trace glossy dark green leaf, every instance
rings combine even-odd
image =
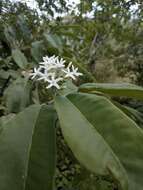
[[[22,112],[17,115],[5,124],[0,135],[0,189],[3,190],[52,190],[55,171],[55,158],[56,154],[55,139],[55,112],[52,107],[48,107],[47,105],[35,105],[26,109]]]
[[[141,146],[143,142],[143,133],[142,129],[138,127],[136,123],[132,120],[113,104],[112,105],[111,101],[103,96],[93,95],[95,94],[79,93],[68,95],[68,99],[75,105],[84,116],[95,128],[108,144],[122,163],[128,175],[129,182],[129,186],[128,190],[142,190],[143,184],[143,146]],[[100,149],[100,144],[99,147]]]
[[[96,93],[96,91],[99,91],[104,93],[107,94],[114,96],[123,96],[127,97],[134,98],[141,100],[143,100],[143,88],[132,84],[124,83],[117,84],[105,83],[86,83],[88,84],[84,84],[79,87],[79,91],[83,92],[87,92]]]
[[[93,172],[97,174],[103,175],[107,175],[111,174],[115,179],[118,183],[120,189],[127,190],[128,188],[128,181],[125,170],[124,169],[122,165],[116,156],[108,145],[103,138],[94,127],[86,118],[74,104],[65,97],[60,96],[55,98],[55,105],[58,115],[63,134],[66,141],[77,159],[88,169]]]

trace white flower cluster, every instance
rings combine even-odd
[[[64,82],[66,78],[70,78],[74,80],[77,79],[75,78],[82,75],[82,73],[78,72],[78,68],[75,68],[72,64],[72,62],[70,62],[66,68],[65,63],[66,61],[62,58],[60,59],[57,55],[57,58],[54,54],[54,56],[50,57],[47,56],[43,57],[43,62],[40,62],[38,68],[34,68],[34,70],[30,75],[31,79],[37,78],[35,79],[40,80],[42,80],[48,84],[46,88],[48,89],[52,87],[54,87],[58,89],[60,89],[60,87],[59,82],[61,85],[63,81]]]

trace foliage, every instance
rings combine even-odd
[[[96,88],[96,84],[92,84],[93,92],[89,88],[88,92],[95,94],[81,93],[70,93],[66,96],[57,96],[55,99],[55,106],[64,138],[75,156],[85,168],[99,176],[110,176],[118,188],[123,190],[142,189],[142,154],[142,149],[137,149],[135,148],[143,142],[143,135],[142,131],[132,119],[125,114],[127,113],[111,102],[112,101],[102,93],[100,94],[93,89]],[[42,176],[41,183],[38,183],[40,188],[44,188],[47,184],[47,189],[50,185],[48,183],[52,181],[54,170],[47,170],[45,166],[41,170],[43,175],[39,175],[39,164],[43,166],[45,160],[48,165],[47,159],[50,159],[53,163],[53,157],[50,156],[56,156],[54,149],[55,145],[55,141],[52,135],[55,136],[55,132],[51,129],[55,128],[54,120],[48,120],[55,115],[53,109],[46,112],[46,106],[38,106],[36,107],[31,106],[10,120],[4,125],[2,125],[1,138],[1,152],[3,156],[0,160],[1,162],[1,168],[5,159],[16,161],[16,155],[22,156],[23,162],[19,162],[20,165],[16,165],[12,162],[7,167],[8,174],[3,172],[0,174],[1,178],[1,186],[5,189],[9,189],[9,184],[16,189],[22,188],[23,187],[33,189],[38,188],[37,187],[34,175],[37,175],[36,179],[41,176]],[[134,94],[134,97],[139,98],[137,88],[143,96],[143,89],[131,85],[126,87],[120,85],[118,88],[123,94],[128,96],[128,91]],[[23,150],[19,146],[27,149],[30,145],[30,152],[25,152],[25,157],[23,157],[24,152],[20,152]],[[112,94],[116,93],[117,86],[111,85]],[[22,133],[24,137],[19,139],[19,130],[24,130]],[[30,141],[29,140],[30,134],[29,130],[34,130],[32,133],[34,132]],[[12,166],[15,166],[19,172],[15,174]],[[13,179],[11,183],[6,183],[8,178]],[[78,89],[88,89],[85,84],[84,87]],[[8,157],[4,152],[6,150],[8,150]],[[102,85],[103,90],[106,90],[106,86]],[[50,152],[44,150],[47,144],[47,148]],[[49,126],[49,133],[47,125],[50,124],[54,126]],[[22,163],[27,163],[28,168],[24,165]],[[34,129],[28,127],[32,126],[35,125]],[[18,177],[25,175],[19,180]],[[21,163],[24,167],[24,170],[21,167]],[[38,157],[39,153],[43,157]],[[21,173],[27,169],[26,173]],[[12,146],[10,150],[8,145]],[[45,159],[42,155],[42,152],[45,156]],[[45,181],[42,180],[45,175]],[[119,144],[120,139],[122,139],[121,143]],[[18,139],[14,139],[16,135]],[[14,178],[10,178],[12,174]],[[18,179],[18,183],[14,182]],[[23,126],[18,124],[23,123]],[[48,172],[48,175],[43,173]],[[38,146],[34,143],[38,143]],[[40,146],[39,143],[43,143]],[[131,156],[132,160],[129,159]]]
[[[142,131],[143,122],[142,117],[143,108],[142,103],[143,89],[135,85],[120,83],[123,81],[132,82],[143,86],[143,71],[143,48],[142,1],[126,1],[122,0],[116,1],[99,0],[81,1],[77,6],[77,13],[69,7],[66,1],[60,0],[56,4],[54,0],[50,1],[46,0],[42,1],[36,0],[38,9],[29,8],[26,3],[20,2],[13,3],[8,0],[1,0],[0,5],[0,112],[1,117],[0,122],[0,150],[1,154],[0,163],[1,170],[0,175],[0,187],[6,190],[11,188],[16,189],[40,189],[52,189],[55,177],[57,189],[66,189],[70,188],[108,190],[122,189],[137,190],[143,189],[142,178],[143,172],[142,163],[143,157],[141,144],[143,140]],[[42,59],[45,55],[52,56],[53,54],[62,57],[68,62],[72,61],[75,66],[85,75],[73,84],[70,82],[67,83],[67,89],[63,90],[53,103],[52,91],[47,91],[44,86],[39,83],[35,83],[28,78],[29,73]],[[56,155],[55,140],[55,134],[57,141],[57,160],[56,177],[55,174],[55,159]],[[111,84],[113,81],[119,84]],[[89,13],[93,16],[87,17]],[[136,5],[136,9],[131,8]],[[3,164],[7,161],[7,165]]]
[[[46,105],[36,105],[28,108],[19,114],[15,116],[8,122],[4,125],[0,135],[0,144],[3,146],[0,146],[1,157],[0,162],[1,173],[0,174],[0,185],[1,189],[5,189],[5,190],[10,188],[15,189],[53,189],[53,182],[55,170],[55,155],[56,151],[55,142],[55,132],[54,122],[55,124],[54,110]],[[5,162],[8,164],[4,165],[4,163]],[[37,182],[35,184],[35,178]]]

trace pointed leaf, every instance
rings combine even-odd
[[[97,91],[104,92],[102,93],[108,94],[114,96],[123,96],[131,98],[135,98],[141,100],[143,100],[143,88],[132,84],[126,83],[115,84],[107,83],[89,83],[82,85],[79,87],[79,91],[84,92],[89,92],[93,93]]]

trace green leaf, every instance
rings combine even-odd
[[[59,94],[65,96],[71,93],[77,92],[78,89],[76,85],[73,84],[71,79],[67,80],[63,83],[61,90],[60,89]]]
[[[13,51],[12,49],[12,56],[16,64],[22,69],[26,69],[28,65],[28,62],[24,54],[18,49],[14,49]]]
[[[108,145],[104,140],[104,139],[93,126],[84,116],[76,106],[70,101],[65,97],[60,96],[55,98],[55,105],[58,115],[63,134],[66,141],[77,159],[88,169],[93,172],[97,174],[103,175],[107,175],[111,174],[117,181],[120,188],[126,190],[128,189],[128,182],[126,174],[122,165],[116,156]]]
[[[96,93],[96,91],[99,91],[104,93],[107,94],[114,96],[123,96],[131,98],[135,98],[141,100],[143,100],[143,88],[132,84],[126,83],[115,84],[107,83],[86,83],[88,84],[84,84],[79,87],[79,91],[84,92]]]
[[[15,81],[9,86],[5,92],[4,97],[7,109],[7,112],[10,113],[17,113],[21,111],[31,103],[30,100],[31,100],[30,93],[31,87],[30,89],[30,84],[29,84],[27,79],[23,78],[19,78]]]
[[[0,125],[1,127],[7,123],[9,121],[16,115],[12,113],[9,114],[5,116],[1,116],[0,119]]]
[[[119,103],[115,101],[111,101],[120,109],[128,116],[136,122],[139,126],[143,128],[143,113],[140,112],[130,107],[122,105]]]
[[[43,51],[44,47],[43,45],[43,41],[42,40],[40,41],[36,41],[32,43],[31,54],[36,61],[39,62],[43,55]]]
[[[17,25],[20,31],[20,33],[22,36],[20,37],[23,37],[26,41],[27,39],[27,41],[31,39],[32,36],[27,24],[27,22],[25,18],[25,15],[21,13],[21,15],[20,13],[17,17]]]
[[[134,109],[127,106],[123,106],[125,110],[126,109],[128,111],[128,115],[131,117],[132,115],[133,118],[139,125],[140,126],[143,128],[143,113],[140,112]]]
[[[8,42],[11,47],[12,48],[16,48],[17,47],[16,34],[15,30],[12,26],[8,25],[4,27],[4,32],[5,38],[6,38]]]
[[[53,190],[53,182],[55,171],[55,157],[56,153],[55,140],[55,112],[52,107],[48,107],[47,105],[35,105],[26,109],[20,113],[4,125],[0,137],[0,190],[10,190],[8,189],[16,190]]]
[[[68,95],[68,99],[75,105],[85,117],[94,127],[109,145],[125,168],[128,175],[129,181],[129,190],[142,190],[143,184],[143,145],[142,147],[143,139],[143,133],[142,129],[138,127],[136,123],[132,120],[113,104],[112,105],[111,101],[103,96],[99,96],[92,94],[80,93]],[[99,145],[100,150],[101,145]]]
[[[62,44],[62,40],[61,39],[58,35],[54,34],[46,34],[45,32],[44,36],[46,40],[49,44],[50,46],[57,49],[61,52],[62,52],[62,47],[63,49]]]

